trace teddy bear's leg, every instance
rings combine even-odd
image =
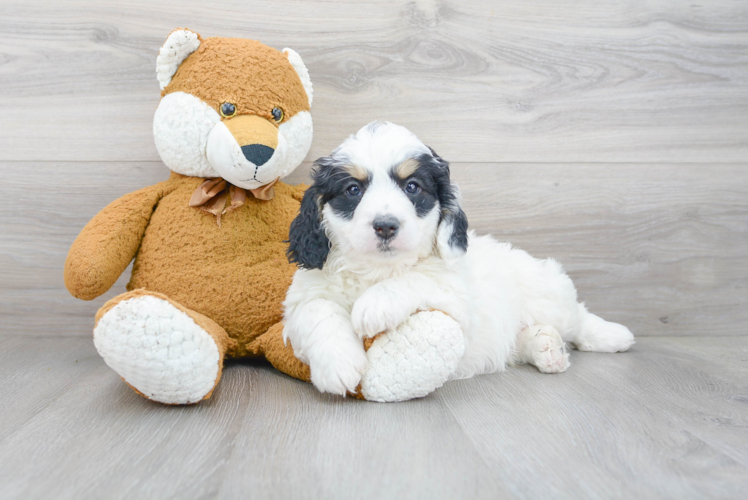
[[[293,348],[289,342],[284,342],[283,335],[284,324],[280,322],[267,329],[269,330],[259,337],[248,346],[248,350],[251,354],[258,355],[263,355],[275,368],[284,373],[293,377],[307,382],[311,382],[311,375],[309,366],[295,357]]]
[[[224,329],[208,318],[169,299],[164,295],[140,289],[120,295],[106,303],[97,313],[94,331],[94,344],[106,363],[119,374],[126,383],[146,398],[166,404],[191,404],[209,398],[221,376],[224,356],[231,341]]]
[[[412,315],[396,329],[376,336],[365,341],[369,366],[362,376],[359,393],[366,400],[382,402],[396,402],[425,396],[444,384],[456,370],[465,350],[465,339],[460,325],[449,316],[439,311],[421,311]]]

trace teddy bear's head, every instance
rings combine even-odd
[[[177,29],[170,34],[161,49],[157,61],[157,77],[162,90],[162,97],[154,118],[154,136],[157,149],[164,163],[173,171],[184,175],[200,177],[220,177],[237,186],[247,189],[257,189],[289,174],[301,163],[310,148],[312,139],[312,121],[310,111],[312,100],[312,86],[307,69],[298,54],[291,49],[277,50],[252,40],[236,38],[205,38],[187,29]]]

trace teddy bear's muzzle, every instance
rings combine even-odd
[[[247,189],[253,190],[265,185],[282,176],[286,169],[286,143],[277,126],[265,118],[254,115],[240,115],[222,121],[216,124],[209,133],[205,151],[208,162],[218,174],[232,184]]]
[[[272,151],[277,148],[278,142],[278,128],[265,118],[255,115],[240,115],[222,121],[237,142],[241,146],[244,153],[248,160],[257,165],[259,165],[248,156],[245,147],[260,146],[264,146],[264,148],[254,148],[265,152],[257,159],[265,158],[264,162],[268,161],[267,150],[272,156]]]

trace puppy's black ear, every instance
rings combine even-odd
[[[290,263],[295,263],[302,269],[322,269],[330,250],[330,244],[321,224],[321,197],[316,186],[312,186],[304,194],[298,215],[291,224],[289,235],[289,246],[286,252]]]
[[[437,231],[437,247],[441,256],[446,259],[458,257],[462,255],[467,251],[468,243],[468,220],[466,215],[459,205],[459,189],[457,185],[452,183],[450,187],[452,202],[446,205],[442,205],[442,218]]]
[[[441,217],[437,232],[436,246],[442,258],[447,259],[458,257],[462,255],[467,251],[468,243],[468,219],[461,207],[461,198],[459,188],[456,183],[451,182],[450,175],[449,163],[440,157],[433,149],[429,148],[434,162],[438,165],[437,188],[438,197],[441,208]]]

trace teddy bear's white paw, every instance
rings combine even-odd
[[[219,374],[220,355],[218,347],[212,337],[186,314],[165,300],[152,296],[139,296],[121,301],[101,317],[94,331],[94,344],[106,363],[113,369],[130,385],[151,400],[169,404],[187,404],[201,401],[214,387]]]
[[[365,372],[361,380],[361,394],[369,401],[389,402],[402,401],[425,396],[444,384],[456,369],[465,351],[465,342],[461,326],[453,319],[440,311],[423,311],[412,315],[396,328],[376,338],[367,352],[369,367]]]

